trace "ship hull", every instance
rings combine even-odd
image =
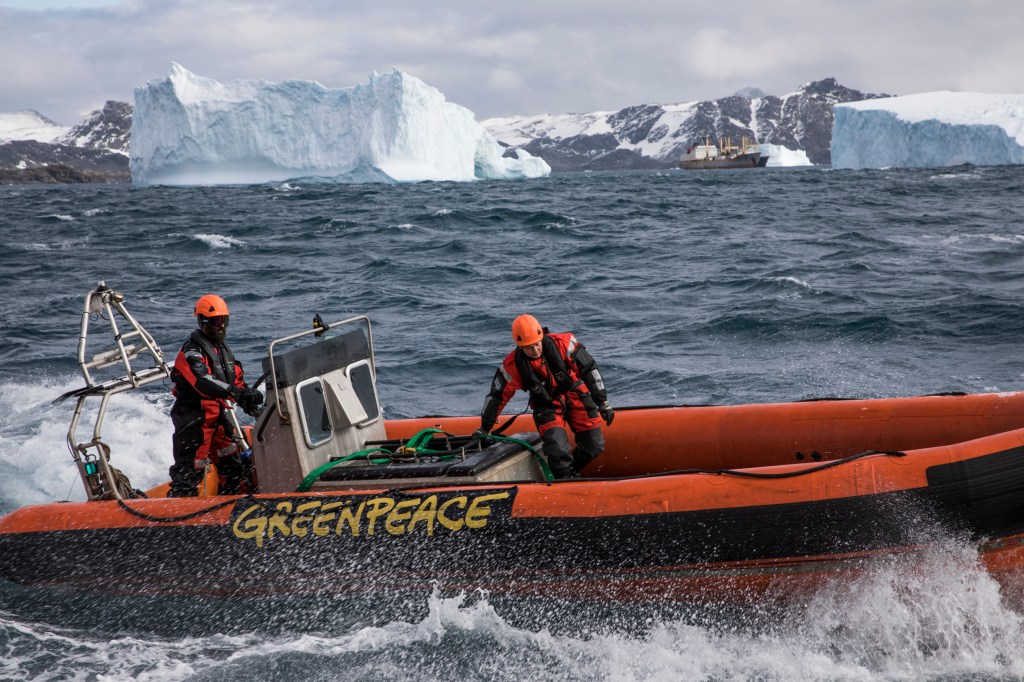
[[[728,169],[751,168],[761,168],[766,166],[769,157],[758,154],[742,154],[729,158],[725,158],[721,157],[709,159],[685,159],[680,162],[680,168],[689,170],[700,169]]]

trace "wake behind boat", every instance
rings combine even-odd
[[[552,480],[539,437],[523,417],[509,417],[498,436],[468,436],[481,422],[472,416],[384,420],[378,398],[371,320],[357,317],[312,327],[272,342],[263,361],[268,401],[239,450],[253,461],[252,494],[219,495],[215,472],[209,471],[198,497],[168,499],[166,484],[140,495],[114,467],[101,430],[107,403],[115,394],[162,380],[169,373],[158,344],[124,306],[124,296],[102,285],[86,296],[78,358],[87,385],[62,397],[77,400],[67,441],[89,499],[25,507],[0,519],[0,578],[51,594],[157,596],[231,600],[278,595],[368,594],[481,589],[498,594],[629,600],[745,602],[804,594],[831,580],[848,580],[880,559],[912,558],[949,532],[975,544],[981,561],[1011,597],[1020,598],[1024,567],[1024,392],[728,406],[623,408],[605,433],[606,451],[574,480]],[[115,344],[98,354],[86,354],[91,319],[109,320]],[[83,441],[77,433],[87,404],[97,404],[91,438]],[[117,377],[101,382],[94,374],[117,367]]]

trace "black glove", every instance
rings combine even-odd
[[[614,411],[609,402],[606,400],[599,405],[598,409],[601,416],[607,425],[610,426],[613,420],[615,415]]]
[[[479,428],[473,431],[472,436],[481,438],[489,435],[489,429]]]
[[[248,416],[255,417],[258,415],[264,401],[263,395],[255,388],[247,387],[240,390],[239,394],[236,400],[237,403]]]

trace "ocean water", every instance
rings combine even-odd
[[[936,170],[833,171],[825,168],[568,174],[533,181],[349,186],[281,185],[236,188],[0,187],[0,514],[28,504],[84,497],[64,441],[71,408],[50,401],[83,383],[74,361],[84,296],[100,280],[117,290],[171,358],[193,327],[192,304],[203,293],[220,293],[231,305],[230,345],[254,378],[269,341],[308,327],[316,312],[329,321],[366,313],[373,322],[381,399],[387,417],[478,413],[493,370],[510,346],[509,323],[529,311],[554,331],[574,330],[602,366],[613,405],[711,404],[1024,390],[1024,168],[960,168]],[[259,621],[221,616],[177,628],[172,609],[145,614],[116,601],[31,610],[21,588],[0,582],[0,679],[121,680],[547,679],[588,680],[939,680],[1024,679],[1024,623],[1006,603],[969,546],[953,538],[915,564],[882,564],[854,584],[832,586],[801,604],[747,609],[701,608],[676,604],[589,604],[503,599],[484,594],[436,594],[399,607],[336,600],[276,605],[275,618]],[[164,481],[170,460],[169,392],[159,385],[114,398],[103,430],[115,463],[141,488]]]

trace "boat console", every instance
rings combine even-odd
[[[346,489],[546,480],[539,454],[540,438],[537,433],[522,433],[498,440],[444,433],[434,428],[407,439],[389,439],[379,403],[371,325],[368,317],[360,316],[328,324],[318,320],[312,329],[271,342],[263,367],[267,380],[267,406],[258,418],[252,441],[253,461],[261,493]],[[278,350],[287,345],[297,346],[285,351]]]

